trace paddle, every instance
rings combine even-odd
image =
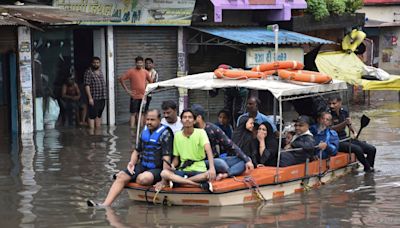
[[[359,139],[358,138],[360,134],[362,129],[368,125],[370,121],[370,118],[365,115],[362,115],[361,120],[361,125],[359,130],[355,139]]]

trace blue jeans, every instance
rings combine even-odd
[[[214,164],[216,171],[216,173],[227,173],[229,177],[239,175],[244,172],[245,168],[245,162],[236,156],[226,156],[228,157],[218,158],[214,158]],[[208,160],[204,160],[208,169],[209,165]]]

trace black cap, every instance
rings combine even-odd
[[[202,106],[199,104],[193,104],[191,107],[191,109],[194,113],[196,116],[201,115],[203,118],[205,115],[205,111],[203,107],[204,106]]]
[[[310,117],[309,117],[305,115],[301,115],[295,120],[294,121],[294,122],[303,123],[305,123],[309,125],[311,124],[311,120]]]

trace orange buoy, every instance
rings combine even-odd
[[[257,72],[245,70],[233,70],[227,69],[219,68],[215,70],[214,73],[217,78],[224,79],[260,79],[272,74],[276,72],[275,71]]]
[[[296,61],[278,61],[274,62],[261,64],[256,66],[251,69],[252,71],[261,72],[273,70],[282,69],[288,69],[299,70],[303,69],[304,65],[304,64],[301,63]]]
[[[278,74],[280,78],[287,80],[291,80],[303,82],[310,82],[315,83],[324,84],[328,83],[332,81],[332,79],[329,75],[318,72],[302,70],[278,70]]]

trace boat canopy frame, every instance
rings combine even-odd
[[[175,89],[202,90],[207,91],[215,89],[228,88],[238,88],[242,87],[250,89],[269,91],[274,97],[274,105],[276,100],[278,101],[279,117],[279,132],[282,132],[283,128],[283,107],[282,103],[288,101],[337,93],[347,90],[347,86],[346,82],[339,80],[334,80],[328,84],[320,84],[308,83],[300,84],[297,82],[290,82],[271,76],[265,79],[232,80],[228,79],[217,79],[212,71],[211,72],[203,73],[185,76],[180,77],[147,85],[143,99],[145,101],[148,94],[160,92]],[[282,136],[280,133],[278,143],[278,154],[275,178],[275,183],[279,183],[279,167],[280,157],[282,150]],[[136,138],[136,145],[139,141],[140,127],[137,127]],[[142,113],[145,102],[141,103],[139,114]],[[138,123],[141,123],[141,115],[139,115]],[[273,115],[276,116],[275,107]],[[274,121],[276,125],[275,118]]]

